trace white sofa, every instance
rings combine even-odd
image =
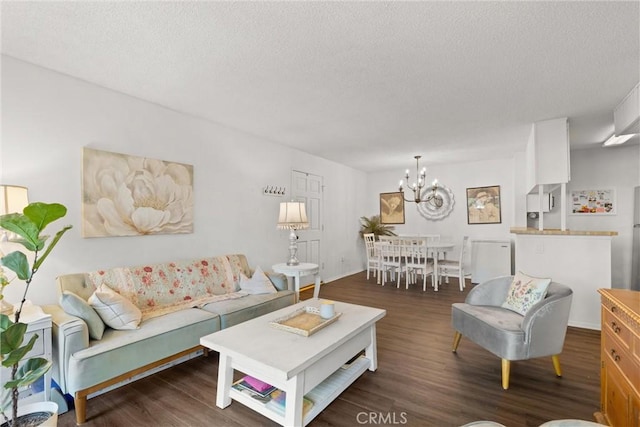
[[[68,313],[59,305],[49,305],[42,308],[53,316],[53,377],[65,394],[71,394],[74,398],[77,424],[86,422],[86,410],[87,396],[161,366],[202,349],[199,343],[200,337],[295,303],[295,293],[287,288],[286,276],[275,273],[267,273],[278,292],[246,295],[242,292],[195,307],[186,307],[153,317],[143,318],[138,329],[128,330],[117,330],[106,327],[101,339],[90,339],[88,321]],[[250,278],[252,273],[244,255],[227,255],[206,259],[209,270],[202,273],[193,272],[209,291],[229,287],[230,280],[238,281],[240,272]],[[87,301],[95,290],[94,276],[84,273],[61,275],[57,280],[59,296],[67,290]],[[181,285],[176,277],[170,277],[168,282],[173,288]],[[137,267],[124,267],[125,271],[134,271]],[[155,264],[154,269],[162,268],[164,264]],[[175,268],[175,261],[166,265]],[[226,289],[227,294],[237,293],[237,289],[232,292]],[[178,261],[187,265],[190,261]],[[208,273],[214,270],[217,275]]]

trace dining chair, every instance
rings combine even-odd
[[[471,272],[465,271],[465,264],[464,262],[468,244],[469,236],[463,236],[462,245],[459,254],[459,258],[456,260],[438,259],[438,275],[440,283],[442,282],[442,278],[444,277],[447,284],[450,276],[452,277],[457,276],[459,281],[459,285],[460,291],[463,291],[466,285],[464,280],[468,277],[471,277]]]
[[[421,274],[423,281],[423,291],[426,291],[426,283],[427,275],[431,274],[431,280],[434,284],[434,271],[433,262],[428,260],[428,248],[426,240],[421,240],[415,243],[407,244],[402,245],[402,255],[404,263],[405,275],[405,287],[408,289],[410,277],[414,284],[417,280],[417,276]]]
[[[426,242],[428,247],[430,243],[436,243],[440,242],[440,234],[426,234],[421,236]],[[429,255],[430,260],[433,261],[434,256],[438,254],[437,252],[432,250],[433,249],[428,249]]]
[[[402,269],[404,264],[402,256],[402,251],[403,245],[397,244],[393,242],[382,242],[378,245],[379,251],[379,262],[380,267],[379,271],[382,286],[384,286],[386,281],[387,272],[389,272],[393,281],[394,277],[399,289],[400,279],[402,273]]]
[[[379,268],[379,256],[377,248],[375,244],[375,234],[371,233],[367,233],[363,235],[365,243],[367,260],[367,281],[370,277],[370,272],[374,272],[373,273],[374,278],[377,277],[377,273]]]

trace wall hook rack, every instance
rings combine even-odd
[[[271,185],[268,185],[263,188],[263,194],[266,195],[271,196],[282,197],[285,195],[286,191],[286,187],[275,186]]]

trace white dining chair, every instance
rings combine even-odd
[[[404,263],[402,257],[402,249],[403,245],[398,244],[394,242],[382,242],[378,245],[380,257],[380,268],[379,272],[382,286],[384,286],[386,281],[387,273],[390,273],[392,281],[395,277],[398,289],[399,288],[400,280]]]
[[[431,275],[432,284],[434,281],[434,271],[433,262],[428,260],[428,248],[426,240],[422,240],[416,243],[406,244],[402,245],[402,256],[404,261],[405,277],[405,287],[408,289],[410,278],[412,283],[416,283],[418,275],[422,276],[423,284],[423,291],[426,291],[426,283],[427,275]]]
[[[371,271],[373,273],[373,277],[376,278],[379,267],[379,256],[378,251],[376,245],[375,234],[371,233],[367,233],[363,235],[365,243],[367,260],[367,280],[369,280]]]
[[[448,260],[446,259],[438,260],[438,275],[440,283],[442,283],[442,278],[445,278],[446,283],[448,283],[448,278],[458,276],[460,291],[463,291],[465,287],[465,280],[467,277],[471,277],[471,273],[465,270],[465,255],[467,250],[469,236],[463,236],[462,245],[460,249],[458,260]]]

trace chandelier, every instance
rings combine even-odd
[[[399,189],[405,201],[418,203],[428,203],[437,208],[441,208],[443,205],[443,198],[437,191],[439,187],[437,179],[432,182],[430,188],[426,193],[424,198],[422,198],[422,190],[426,185],[426,167],[423,167],[420,171],[419,164],[420,155],[413,156],[416,160],[416,174],[418,181],[409,186],[409,177],[410,179],[409,169],[406,170],[405,178],[407,181],[407,189],[413,191],[413,199],[409,199],[404,196],[404,184],[403,180],[400,180]]]

